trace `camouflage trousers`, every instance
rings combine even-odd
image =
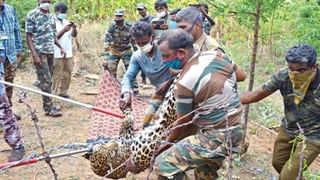
[[[53,70],[54,58],[53,54],[40,54],[40,59],[42,60],[43,64],[40,66],[35,66],[38,80],[40,83],[40,88],[43,92],[50,93],[51,93],[52,83],[52,74]],[[51,110],[52,106],[53,105],[52,100],[50,97],[42,96],[43,104],[43,108],[45,112],[49,112]]]
[[[208,180],[217,179],[218,177],[217,171],[219,170],[222,165],[223,161],[228,155],[228,150],[232,151],[233,154],[240,152],[240,144],[243,138],[243,130],[241,125],[237,125],[229,128],[229,132],[225,129],[217,130],[211,128],[211,129],[200,128],[196,134],[185,138],[167,150],[162,153],[156,158],[155,165],[155,170],[159,177],[159,179],[169,179],[180,180],[187,179],[185,172],[191,169],[194,169],[195,178],[199,180]],[[227,139],[231,139],[232,143],[232,147],[230,148],[230,140]]]
[[[4,80],[11,83],[15,82],[14,81],[16,70],[16,64],[11,64],[9,60],[7,58],[4,64],[5,76]],[[11,86],[6,86],[6,94],[8,98],[10,106],[14,105],[12,103],[13,87]]]
[[[131,55],[132,57],[132,53],[131,51],[127,51],[129,52],[125,52],[122,56],[115,55],[111,55],[106,58],[108,58],[107,61],[107,65],[110,72],[114,77],[117,77],[117,71],[119,62],[122,58],[126,71],[127,70],[130,63]]]
[[[4,94],[5,95],[0,95],[0,124],[2,127],[4,131],[4,138],[5,140],[12,149],[16,149],[22,146],[23,144],[23,142],[21,136],[20,129],[19,129],[17,121],[11,109],[7,96]],[[2,74],[0,74],[0,79],[3,80],[4,78]],[[5,86],[2,84],[0,84],[0,86]]]

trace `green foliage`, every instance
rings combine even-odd
[[[305,43],[312,45],[317,48],[318,51],[320,51],[320,30],[319,32],[320,26],[320,7],[315,1],[312,1],[308,2],[300,3],[298,2],[294,3],[291,8],[294,9],[298,9],[298,12],[292,11],[295,17],[295,27],[293,32],[300,42]]]

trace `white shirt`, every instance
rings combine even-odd
[[[66,58],[70,58],[73,56],[72,47],[72,27],[69,31],[65,32],[61,38],[59,40],[60,44],[64,49],[66,53]],[[55,17],[56,30],[58,34],[61,30],[67,25],[71,23],[69,21],[64,19],[63,21],[60,20]],[[63,57],[59,48],[55,45],[54,48],[54,58],[63,58]]]

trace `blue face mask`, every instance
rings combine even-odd
[[[178,70],[182,68],[182,61],[176,57],[175,58],[171,60],[167,60],[163,61],[166,66],[176,70]]]
[[[66,18],[67,14],[63,13],[59,13],[57,16],[58,19],[63,20]]]

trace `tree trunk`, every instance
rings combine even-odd
[[[259,39],[259,31],[260,25],[259,25],[261,13],[261,10],[262,0],[257,0],[256,3],[255,21],[254,28],[254,36],[253,43],[252,56],[250,72],[250,77],[249,82],[248,91],[252,91],[254,83],[255,71],[257,54]],[[245,108],[244,119],[244,134],[246,135],[248,120],[249,110],[249,106],[248,104]]]

